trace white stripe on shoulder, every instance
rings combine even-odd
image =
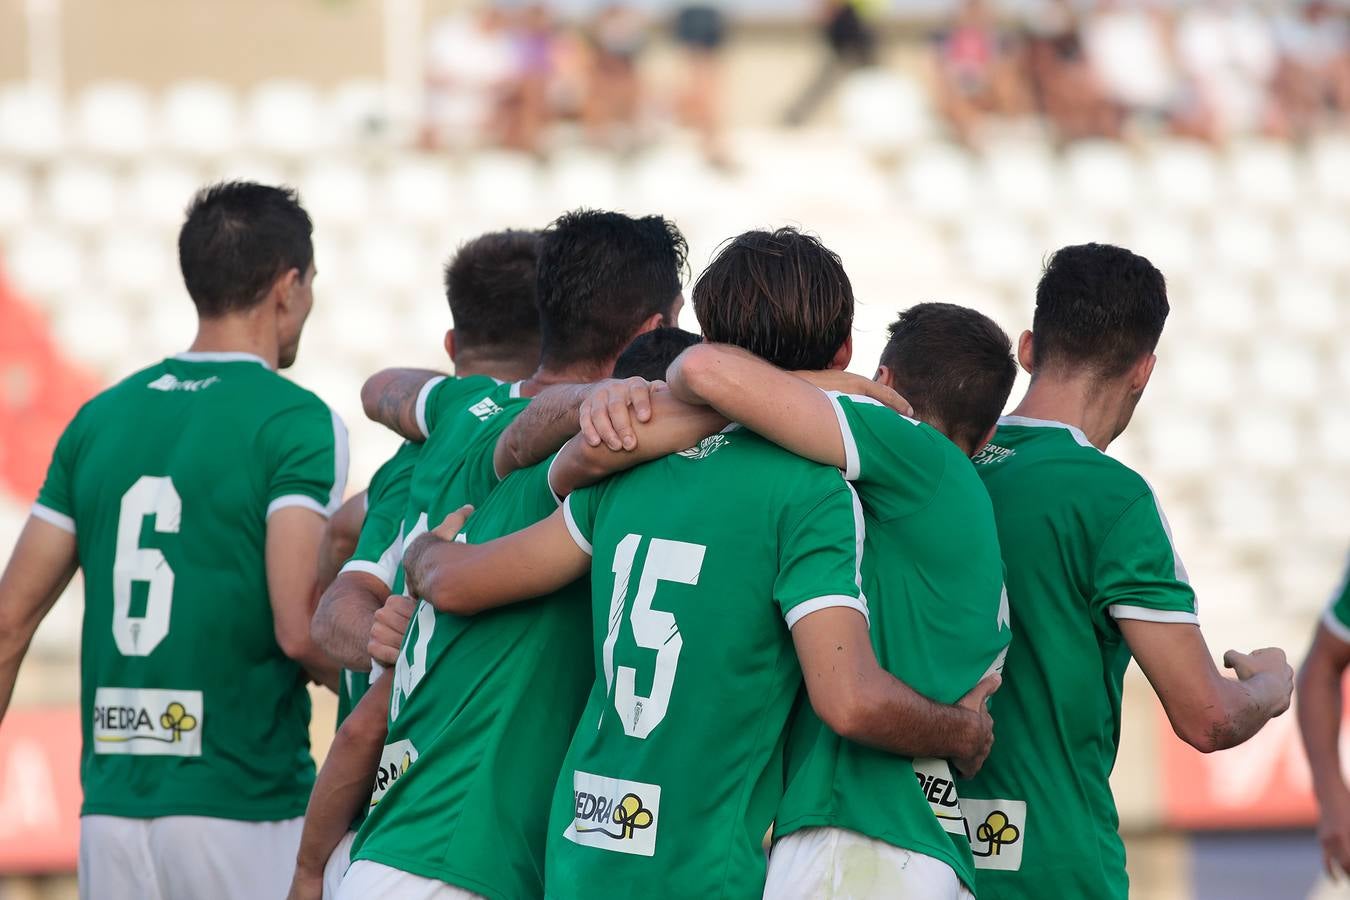
[[[557,492],[553,480],[554,467],[556,466],[560,453],[554,455],[553,459],[550,461],[546,475],[546,486],[559,508],[563,505],[565,497]]]
[[[588,555],[593,556],[593,548],[590,541],[583,535],[574,518],[570,502],[571,494],[563,504],[564,519],[571,536],[578,546]]]
[[[367,574],[379,579],[387,589],[391,588],[394,579],[392,571],[379,563],[353,559],[346,562],[340,569],[339,573],[357,572]]]
[[[839,401],[841,393],[832,391],[825,391],[835,413],[844,447],[845,455],[845,465],[842,471],[846,481],[852,481],[860,478],[860,462],[857,444],[847,417]]]
[[[334,410],[329,407],[334,443],[334,478],[329,497],[327,515],[331,516],[341,506],[348,476],[350,454],[348,434],[345,424]]]
[[[430,437],[429,430],[426,419],[426,408],[431,391],[439,384],[446,380],[446,376],[435,376],[424,383],[417,396],[415,410],[416,423],[420,432],[425,439]]]
[[[1137,620],[1161,623],[1192,624],[1199,625],[1198,616],[1193,612],[1188,612],[1172,610],[1159,610],[1125,604],[1114,604],[1108,607],[1108,613],[1112,618]]]
[[[72,534],[76,534],[76,524],[73,518],[50,508],[39,503],[34,503],[30,511],[31,515]]]
[[[269,518],[280,509],[291,507],[302,507],[313,511],[326,518],[332,513],[328,507],[305,495],[293,494],[276,497],[268,506],[264,518]]]
[[[850,495],[854,517],[855,539],[855,583],[865,611],[866,607],[866,599],[862,589],[861,568],[864,552],[866,533],[865,519],[859,496],[853,486],[846,482]]]
[[[1330,633],[1344,643],[1350,644],[1350,627],[1346,626],[1335,614],[1333,608],[1329,606],[1324,612],[1321,621],[1322,623]]]
[[[1188,572],[1178,552],[1169,521],[1163,510],[1155,490],[1147,480],[1140,476],[1148,488],[1168,542],[1173,551],[1174,576],[1179,582],[1190,584]]]
[[[521,392],[523,384],[523,381],[517,381],[512,383],[508,392],[508,396],[513,399],[517,399],[521,397]]]
[[[786,612],[784,616],[786,625],[790,629],[807,616],[815,612],[829,608],[850,608],[858,611],[864,618],[870,629],[870,619],[865,599],[852,597],[844,595],[828,595],[809,600],[799,604]]]

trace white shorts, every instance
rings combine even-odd
[[[355,835],[355,831],[348,831],[334,849],[325,866],[323,877],[323,900],[335,900],[340,886],[350,865],[350,854]]]
[[[358,860],[351,865],[337,895],[337,900],[379,900],[384,897],[396,900],[486,900],[482,896],[438,880],[421,877],[368,860]]]
[[[948,864],[933,857],[903,849],[845,829],[816,827],[799,830],[775,842],[770,854],[764,900],[975,900]]]
[[[294,873],[303,819],[255,822],[193,816],[176,816],[142,819],[97,815],[82,816],[78,868],[80,900],[254,900],[285,897]]]

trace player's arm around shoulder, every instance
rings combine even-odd
[[[443,612],[469,616],[498,607],[549,595],[586,574],[590,568],[589,548],[582,548],[569,529],[563,509],[522,531],[475,545],[459,539],[472,507],[464,507],[447,517],[437,528],[421,536],[408,547],[403,560],[408,592]]]
[[[428,436],[426,413],[429,391],[447,377],[443,373],[429,370],[390,367],[369,377],[361,389],[362,408],[368,418],[392,430],[408,440],[418,442],[425,440]]]

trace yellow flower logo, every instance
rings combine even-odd
[[[1002,845],[1014,843],[1020,838],[1020,830],[1011,823],[1005,813],[995,810],[989,814],[984,823],[978,826],[976,832],[976,838],[989,844],[991,855],[997,855]]]
[[[160,718],[161,727],[172,732],[172,742],[179,741],[183,732],[192,731],[197,727],[198,723],[195,717],[187,713],[184,705],[176,701],[170,703]]]
[[[644,808],[641,800],[637,795],[630,793],[624,796],[621,801],[615,808],[612,815],[614,822],[621,826],[621,832],[620,839],[632,839],[636,829],[644,829],[652,826],[653,820],[651,812]]]

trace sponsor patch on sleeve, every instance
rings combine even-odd
[[[563,836],[578,845],[649,857],[654,855],[659,821],[661,787],[657,785],[611,778],[574,771],[574,817]]]
[[[201,691],[99,687],[96,691],[92,715],[92,733],[95,754],[154,755],[196,757],[202,755],[203,700]]]
[[[976,868],[1009,871],[1020,870],[1026,833],[1027,805],[1025,801],[972,799],[968,797],[961,801],[969,822],[971,848]]]

